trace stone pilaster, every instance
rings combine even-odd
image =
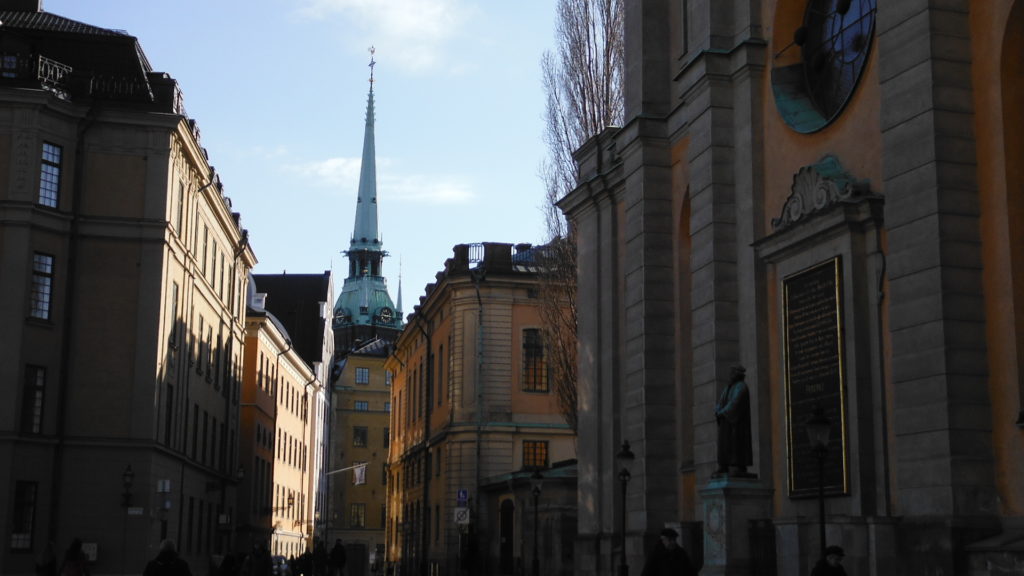
[[[984,307],[982,289],[979,205],[971,77],[968,0],[943,1],[908,0],[878,3],[878,26],[885,191],[885,220],[887,228],[895,440],[894,455],[899,511],[904,518],[905,547],[919,553],[909,558],[919,573],[959,572],[953,552],[967,535],[984,526],[996,511],[991,436],[991,411],[987,380]],[[927,519],[928,529],[914,530],[916,519]]]

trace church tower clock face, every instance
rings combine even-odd
[[[787,44],[774,55],[772,84],[777,106],[784,120],[796,131],[806,133],[819,130],[838,117],[853,93],[866,65],[874,32],[876,0],[806,0],[801,25],[793,31],[792,16],[786,21],[777,17],[775,35],[776,45]],[[780,10],[794,10],[793,2],[780,2]],[[792,30],[792,38],[786,41],[786,29]]]

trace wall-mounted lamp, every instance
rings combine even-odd
[[[130,463],[122,474],[122,482],[124,491],[122,495],[123,499],[122,506],[126,508],[130,507],[132,503],[131,487],[133,485],[135,474]]]

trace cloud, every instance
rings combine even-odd
[[[441,204],[448,205],[469,203],[476,197],[468,185],[453,177],[419,176],[409,176],[401,178],[391,179],[383,184],[379,183],[378,188],[385,184],[389,193],[397,201],[408,202],[420,204]],[[384,198],[385,203],[388,198]]]
[[[382,196],[383,203],[406,202],[417,204],[442,205],[465,204],[473,201],[475,196],[465,179],[457,176],[445,175],[408,175],[397,177],[378,173],[378,191]],[[354,198],[357,192],[361,162],[361,158],[331,158],[326,160],[285,166],[286,170],[305,180],[312,182],[317,188],[328,188]],[[388,167],[395,164],[389,160],[377,158],[378,167]],[[393,174],[397,171],[392,167],[386,173]]]
[[[386,54],[389,62],[393,62],[399,67],[412,72],[424,73],[436,70],[445,62],[444,52],[448,44],[453,40],[470,17],[473,9],[460,0],[307,0],[306,4],[298,10],[299,15],[318,20],[325,20],[335,15],[352,19],[356,25],[364,31],[364,40],[381,48],[381,55]]]
[[[361,158],[331,158],[323,161],[286,165],[284,170],[296,174],[301,178],[319,183],[319,187],[323,187],[341,190],[351,190],[354,196],[357,187],[361,162]]]

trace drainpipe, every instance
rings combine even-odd
[[[877,345],[880,394],[879,405],[881,440],[883,490],[883,512],[885,516],[891,516],[890,459],[888,437],[888,420],[886,396],[886,370],[883,321],[885,298],[884,284],[886,279],[887,265],[886,255],[882,248],[881,227],[876,225],[875,230],[877,255],[880,265],[877,275],[876,301]]]
[[[77,266],[77,253],[79,244],[77,240],[85,169],[84,146],[86,132],[95,124],[98,114],[97,106],[93,103],[88,110],[85,117],[81,120],[77,131],[75,148],[74,179],[71,202],[71,218],[69,227],[68,246],[67,279],[64,303],[60,360],[57,385],[58,391],[56,429],[56,442],[53,454],[53,469],[51,483],[51,507],[48,531],[50,541],[57,541],[56,528],[59,522],[62,509],[60,495],[63,473],[62,457],[65,439],[65,424],[67,409],[67,391],[69,387],[71,348],[71,331],[74,324],[74,290]]]
[[[430,500],[430,487],[433,464],[430,455],[430,422],[432,403],[433,377],[432,344],[431,334],[422,327],[427,318],[422,317],[415,325],[426,339],[426,364],[425,393],[421,396],[420,401],[425,403],[423,428],[424,432],[423,440],[426,468],[424,476],[423,495],[424,506],[426,511],[420,516],[425,520],[431,509]],[[425,521],[420,533],[421,539],[421,574],[427,574],[426,568],[428,563],[429,532],[430,528],[429,523]]]
[[[477,347],[477,360],[475,368],[476,391],[477,395],[476,416],[476,447],[475,484],[474,493],[477,503],[476,510],[471,507],[470,512],[473,529],[478,530],[479,518],[479,508],[481,501],[479,494],[481,482],[482,435],[484,400],[482,379],[484,355],[484,308],[480,291],[480,283],[485,279],[486,270],[481,264],[474,269],[470,270],[470,277],[474,287],[478,304]],[[478,545],[470,539],[470,546]]]
[[[311,439],[306,438],[306,432],[307,424],[312,412],[309,408],[310,403],[309,398],[305,398],[303,406],[304,413],[303,424],[303,439],[308,444],[306,448],[307,452],[306,457],[303,462],[302,471],[302,484],[306,490],[306,494],[304,510],[305,518],[303,518],[304,524],[307,518],[309,518],[312,509],[309,505],[309,500],[314,493],[306,483],[306,474],[309,463],[315,459],[315,454],[313,449],[314,445]],[[309,387],[317,382],[318,377],[315,366],[312,378],[304,384],[304,396],[308,395]],[[312,526],[310,522],[310,533],[315,535]],[[310,427],[310,436],[313,436],[312,432],[314,428]],[[315,389],[312,397],[315,401]]]

